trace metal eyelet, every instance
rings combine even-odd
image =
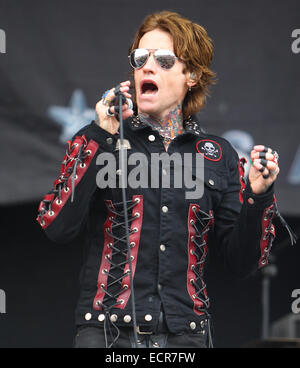
[[[190,220],[190,224],[194,225],[192,224],[194,224],[194,220]]]
[[[67,192],[65,193],[69,192],[70,188],[69,187],[65,187],[64,190],[64,192]]]
[[[194,236],[191,236],[190,240],[193,242],[195,238]]]
[[[120,299],[120,304],[124,304],[124,299]]]
[[[140,198],[136,197],[138,198],[134,198],[136,199],[134,200],[136,203],[140,203]]]
[[[108,255],[105,255],[105,259],[110,259],[110,255],[106,254]]]
[[[135,227],[131,230],[136,233],[137,231],[138,233],[138,228],[136,227]]]
[[[108,243],[107,246],[108,248],[112,247],[112,243]]]
[[[261,263],[261,264],[265,264],[266,263],[266,259],[263,259]]]
[[[130,259],[133,260],[134,260],[134,256],[131,256]]]
[[[102,274],[107,274],[108,273],[107,269],[103,269],[102,272]]]
[[[86,153],[87,155],[91,155],[92,151],[91,150],[87,150]]]
[[[54,211],[48,211],[49,216],[53,216],[54,215]]]
[[[135,242],[131,242],[130,245],[131,249],[132,248],[137,244]]]
[[[192,206],[192,210],[196,210],[196,206]]]
[[[58,205],[62,204],[62,201],[58,199],[56,201],[57,206]]]
[[[136,212],[135,215],[136,218],[139,218],[140,217],[140,213],[138,212]]]
[[[123,289],[128,289],[129,286],[126,284],[124,284],[123,287]]]
[[[81,163],[80,166],[82,168],[86,167],[86,164],[85,163]]]

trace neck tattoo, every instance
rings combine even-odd
[[[184,130],[183,127],[183,122],[182,107],[179,103],[175,108],[168,113],[163,119],[156,119],[149,115],[145,114],[139,114],[139,118],[144,122],[148,123],[152,128],[152,129],[157,130],[162,137],[164,142],[165,147],[167,148],[169,144],[177,135],[182,134]]]

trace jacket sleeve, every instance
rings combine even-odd
[[[38,212],[37,221],[45,231],[46,235],[53,241],[59,243],[66,243],[70,241],[80,232],[82,225],[85,221],[88,211],[90,200],[97,188],[96,177],[99,168],[96,164],[98,154],[105,152],[112,152],[117,139],[117,135],[112,135],[101,128],[93,121],[88,125],[81,129],[67,144],[66,153],[61,165],[60,175],[54,182],[53,187],[49,193],[45,195],[39,205]]]
[[[228,186],[224,192],[220,203],[214,214],[215,224],[214,232],[217,248],[223,257],[226,269],[241,277],[246,276],[256,269],[261,267],[267,264],[270,251],[275,234],[275,229],[272,220],[275,214],[276,207],[275,206],[276,201],[273,190],[274,186],[273,184],[266,193],[259,195],[255,195],[252,191],[249,182],[246,182],[244,176],[244,169],[245,159],[239,159],[237,153],[230,147],[228,164]]]

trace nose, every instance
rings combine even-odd
[[[146,63],[142,68],[145,73],[155,73],[156,71],[157,66],[156,62],[152,53],[151,53]]]

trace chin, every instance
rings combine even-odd
[[[154,105],[153,107],[153,104],[145,103],[140,103],[142,104],[138,104],[138,111],[141,113],[143,113],[151,115],[156,115],[157,111],[157,107],[156,109]]]

